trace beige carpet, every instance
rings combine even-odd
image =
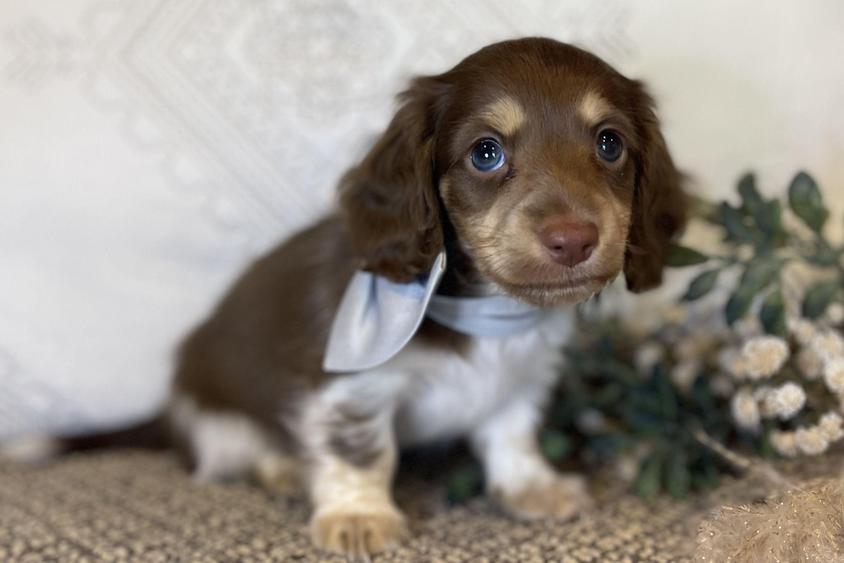
[[[170,455],[129,451],[71,456],[41,469],[0,464],[0,562],[203,562],[346,561],[319,553],[310,546],[306,528],[307,507],[301,499],[274,498],[248,484],[196,485]],[[720,503],[714,496],[679,503],[663,497],[649,503],[632,496],[606,492],[599,496],[598,510],[571,523],[545,522],[521,523],[505,517],[483,498],[458,507],[448,507],[441,485],[405,475],[397,485],[397,500],[410,516],[412,538],[400,548],[374,559],[380,561],[445,562],[540,562],[687,561],[691,555],[698,524],[712,506]],[[731,485],[720,490],[721,502],[731,489],[750,494],[746,487]]]

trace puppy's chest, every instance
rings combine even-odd
[[[556,379],[562,359],[561,345],[569,335],[570,325],[567,318],[548,322],[534,330],[518,335],[501,338],[473,339],[469,350],[463,354],[427,347],[413,342],[397,359],[396,366],[403,370],[406,383],[397,412],[397,437],[403,446],[461,435],[470,431],[504,405],[508,400],[526,394],[543,395]]]

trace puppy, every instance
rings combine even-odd
[[[293,237],[254,264],[233,287],[209,319],[188,338],[181,350],[170,409],[172,423],[192,456],[198,479],[220,479],[255,472],[265,481],[280,483],[297,474],[307,487],[314,507],[310,527],[313,543],[327,551],[366,557],[399,542],[406,524],[390,493],[399,447],[465,436],[484,466],[489,495],[518,518],[571,517],[590,504],[580,477],[555,473],[539,452],[535,435],[562,359],[561,346],[570,335],[573,305],[592,296],[623,271],[632,292],[658,285],[669,241],[684,223],[684,199],[680,180],[654,116],[653,103],[639,82],[627,79],[590,53],[549,39],[531,38],[498,43],[479,50],[442,75],[414,79],[390,125],[366,157],[339,182],[339,211]],[[409,300],[388,305],[390,295]]]

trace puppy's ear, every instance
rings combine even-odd
[[[443,243],[439,203],[435,186],[434,151],[437,123],[446,103],[447,87],[438,77],[423,77],[415,80],[409,89],[400,96],[401,106],[384,133],[361,163],[346,174],[340,182],[340,204],[354,251],[362,258],[365,269],[399,282],[406,282],[429,270]]]
[[[640,145],[636,159],[636,181],[631,222],[625,260],[624,271],[628,288],[634,292],[642,292],[660,284],[670,242],[685,226],[687,202],[682,188],[683,176],[675,167],[660,129],[653,102],[640,83],[634,81],[635,121],[640,139]]]

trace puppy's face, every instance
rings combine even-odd
[[[387,132],[360,167],[348,173],[340,190],[353,238],[370,269],[399,280],[424,272],[443,242],[443,233],[455,233],[457,243],[485,279],[515,297],[539,305],[577,302],[589,297],[624,269],[631,289],[640,290],[658,284],[668,240],[683,223],[683,201],[679,178],[658,129],[651,102],[639,83],[626,79],[597,58],[575,48],[549,40],[531,39],[496,44],[479,51],[445,74],[417,80]]]
[[[458,98],[465,102],[450,107],[445,119],[452,124],[440,137],[439,160],[446,163],[439,181],[439,193],[463,247],[487,278],[515,297],[539,304],[580,301],[599,290],[622,270],[635,190],[636,132],[630,119],[612,103],[613,86],[592,68],[588,76],[575,76],[569,67],[551,67],[532,60],[522,63],[522,68],[476,73]],[[513,80],[509,71],[521,71],[521,80]]]

